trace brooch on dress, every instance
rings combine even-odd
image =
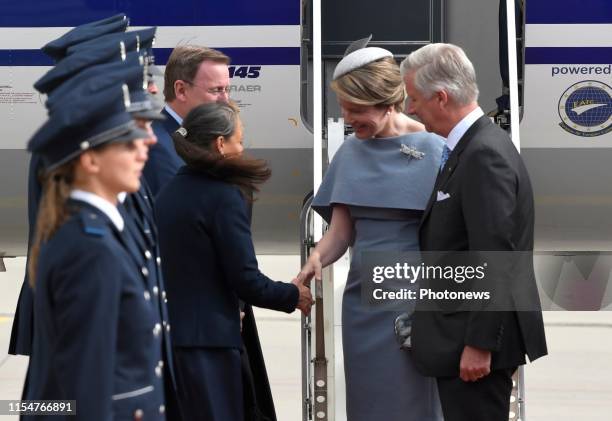
[[[417,149],[408,146],[404,144],[402,144],[400,150],[403,153],[411,158],[416,159],[422,159],[425,155],[425,153],[417,150]]]

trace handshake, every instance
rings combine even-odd
[[[298,287],[299,293],[299,298],[297,308],[301,310],[304,315],[309,315],[314,302],[310,288],[310,283],[313,276],[317,279],[321,279],[322,266],[320,261],[320,257],[317,252],[313,252],[307,262],[298,274],[291,282]]]
[[[310,313],[312,305],[315,303],[312,296],[309,283],[305,283],[297,277],[292,280],[292,282],[298,289],[299,293],[299,297],[297,307],[304,315],[308,316]]]

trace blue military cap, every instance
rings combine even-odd
[[[128,87],[130,95],[130,105],[126,110],[136,118],[141,118],[149,120],[159,120],[165,118],[160,113],[162,105],[151,99],[146,90],[146,65],[141,54],[136,52],[128,53],[125,60],[93,66],[81,72],[61,85],[49,95],[46,104],[50,114],[59,108],[71,106],[72,92],[76,89],[84,89],[86,95],[116,85],[125,83]],[[84,82],[87,82],[87,87],[80,87]]]
[[[156,27],[126,32],[107,34],[88,41],[72,45],[67,50],[67,55],[71,55],[77,53],[94,48],[104,47],[106,45],[112,45],[122,40],[126,45],[126,49],[133,51],[140,51],[143,40],[147,41],[154,37],[156,29]]]
[[[125,14],[123,13],[118,13],[118,14],[105,18],[101,19],[97,21],[90,22],[80,25],[82,27],[88,27],[86,26],[92,27],[105,25],[120,21],[123,21],[127,19],[129,20]]]
[[[127,85],[116,84],[100,91],[91,90],[91,79],[84,82],[73,90],[66,100],[67,105],[57,108],[33,136],[28,143],[28,151],[40,154],[47,172],[73,159],[85,151],[100,145],[112,142],[125,141],[148,137],[146,131],[139,129],[134,122],[131,115],[126,111],[130,104],[130,99]]]
[[[91,40],[107,34],[123,32],[127,29],[129,22],[125,13],[108,18],[78,26],[74,28],[59,38],[48,43],[41,48],[43,52],[57,61],[61,60],[67,55],[67,51],[71,46]]]
[[[146,32],[140,34],[140,51],[143,51],[149,58],[153,57],[153,47],[155,43],[155,36],[157,27],[147,28]]]
[[[133,117],[148,120],[165,120],[165,116],[161,112],[163,104],[159,102],[151,95],[147,92],[148,76],[148,65],[145,63],[143,70],[135,77],[126,82],[128,83],[131,100],[131,104],[128,108],[128,112],[132,113]]]
[[[108,88],[110,86],[118,85],[124,83],[129,84],[128,77],[123,75],[121,71],[132,69],[131,76],[133,79],[139,73],[144,71],[143,59],[138,52],[132,52],[127,54],[123,60],[100,63],[86,68],[80,72],[63,80],[60,85],[49,94],[45,104],[51,113],[65,102],[66,98],[70,99],[72,92],[76,89],[90,89],[91,93]]]
[[[153,47],[155,43],[155,39],[156,27],[152,27],[152,31],[142,35],[140,41],[140,51],[145,51],[148,67],[148,75],[151,79],[152,76],[163,76],[163,72],[154,64],[154,58]]]
[[[85,69],[97,64],[124,60],[126,56],[126,48],[124,43],[117,41],[116,43],[100,45],[99,48],[92,48],[77,54],[73,54],[60,62],[36,82],[34,86],[39,92],[48,94],[64,82]]]

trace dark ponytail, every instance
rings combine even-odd
[[[233,135],[239,122],[238,109],[235,105],[222,103],[208,103],[196,107],[186,116],[182,126],[172,135],[177,153],[186,163],[189,167],[205,173],[212,177],[238,186],[246,199],[250,201],[253,193],[259,191],[258,185],[262,184],[270,178],[271,172],[267,165],[266,161],[243,156],[223,156],[216,150],[216,140],[220,135],[227,139]]]

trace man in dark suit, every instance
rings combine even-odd
[[[534,207],[532,189],[527,171],[518,152],[506,133],[491,122],[477,104],[478,90],[474,68],[461,48],[448,44],[432,44],[415,51],[404,60],[401,67],[409,99],[408,113],[417,115],[429,130],[446,139],[440,172],[420,226],[420,245],[422,251],[435,251],[445,258],[458,253],[506,252],[510,258],[533,251]],[[500,421],[508,419],[512,375],[518,366],[525,363],[525,353],[532,360],[547,354],[542,317],[537,296],[532,261],[513,266],[510,272],[506,272],[508,259],[503,259],[504,270],[493,270],[488,285],[498,297],[486,311],[472,307],[441,311],[418,311],[414,313],[412,331],[412,357],[419,370],[425,375],[436,377],[445,421]],[[531,303],[527,309],[521,302],[527,294]]]
[[[230,79],[228,66],[230,61],[229,57],[219,51],[205,47],[185,45],[176,47],[171,54],[166,65],[164,76],[164,95],[166,103],[162,113],[167,119],[153,123],[153,130],[158,139],[158,143],[149,151],[149,159],[144,170],[144,176],[154,195],[172,178],[184,163],[175,150],[171,134],[178,129],[184,118],[195,106],[205,103],[220,101],[227,102],[229,98]]]

